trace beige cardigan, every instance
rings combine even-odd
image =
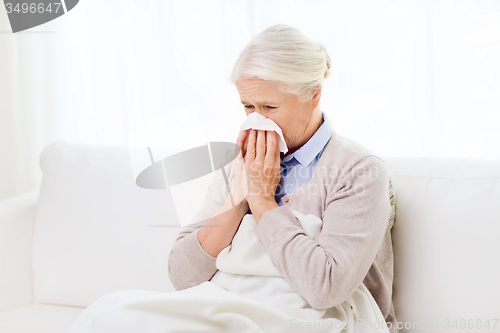
[[[373,296],[387,322],[392,324],[391,333],[398,332],[392,299],[393,269],[393,255],[391,237],[391,229],[394,222],[395,210],[393,190],[388,169],[384,161],[362,145],[333,131],[331,138],[326,145],[310,181],[304,186],[282,197],[282,206],[273,209],[264,214],[256,229],[256,234],[280,272],[298,294],[302,296],[313,308],[322,309],[333,307],[347,299],[356,289],[363,282]],[[200,221],[185,228],[180,233],[169,256],[169,275],[172,283],[177,290],[188,288],[209,280],[216,272],[216,259],[204,251],[197,239],[197,231],[217,213],[229,195],[221,173],[217,172],[208,189],[205,203],[194,221]],[[305,215],[312,214],[323,219],[323,226],[317,243],[306,235],[291,210],[295,210]],[[226,168],[230,184],[234,178],[230,164]]]

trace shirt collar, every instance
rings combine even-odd
[[[283,162],[287,162],[294,158],[299,162],[302,166],[307,167],[313,160],[323,149],[328,141],[331,137],[333,130],[331,123],[328,118],[324,112],[322,112],[323,122],[322,124],[309,140],[299,149],[293,153],[283,158]]]

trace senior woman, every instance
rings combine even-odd
[[[357,332],[398,332],[392,301],[393,259],[390,233],[395,214],[394,199],[388,170],[383,160],[358,143],[335,132],[327,116],[319,108],[322,82],[330,73],[330,60],[324,48],[306,37],[295,28],[285,25],[275,25],[264,30],[249,43],[235,63],[231,78],[236,85],[246,115],[262,117],[280,128],[288,150],[285,154],[280,153],[278,134],[274,131],[255,130],[242,132],[237,140],[238,156],[228,165],[223,177],[218,171],[209,186],[204,204],[192,223],[181,231],[170,253],[168,262],[170,279],[177,291],[168,293],[140,290],[123,290],[103,296],[86,308],[73,324],[68,333],[146,332],[279,332],[302,331],[332,333]]]
[[[331,308],[343,302],[363,283],[373,296],[391,332],[398,332],[392,300],[393,260],[391,233],[395,210],[393,193],[388,170],[383,160],[358,143],[335,132],[328,118],[319,108],[322,82],[330,73],[330,59],[322,45],[312,41],[296,29],[287,25],[274,25],[261,32],[242,51],[234,66],[231,77],[237,88],[246,115],[256,112],[273,121],[280,127],[289,150],[286,154],[280,153],[278,145],[279,136],[276,132],[259,130],[243,131],[236,141],[241,151],[228,172],[234,186],[231,194],[220,178],[218,184],[211,184],[202,210],[197,217],[201,222],[183,230],[176,241],[169,258],[170,279],[177,290],[193,287],[217,276],[216,258],[232,241],[245,214],[253,214],[256,224],[255,233],[279,271],[294,290],[315,309]],[[317,242],[307,236],[292,211],[315,215],[323,221]]]

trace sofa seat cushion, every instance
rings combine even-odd
[[[73,322],[85,308],[81,307],[75,307],[41,304],[34,304],[26,306],[20,307],[8,311],[0,312],[0,332],[5,333],[65,333]]]

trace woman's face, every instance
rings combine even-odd
[[[305,102],[301,102],[297,96],[290,93],[282,92],[279,85],[272,84],[267,81],[257,78],[251,78],[249,79],[241,78],[235,83],[247,116],[254,111],[274,121],[281,129],[286,143],[289,150],[302,146],[315,132],[320,125],[322,120],[321,113],[317,107],[319,102],[319,96],[312,98]]]

